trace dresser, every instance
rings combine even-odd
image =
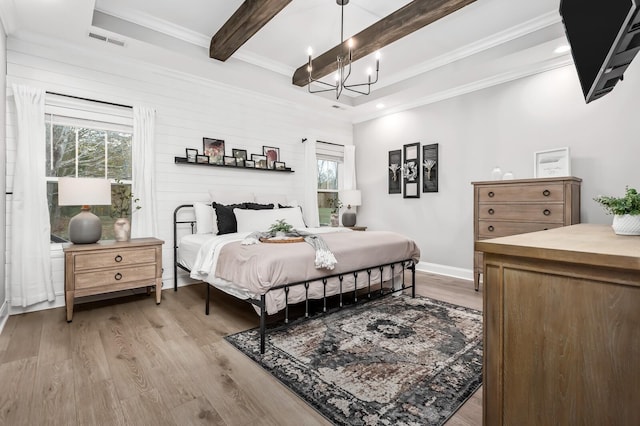
[[[163,241],[155,238],[138,238],[125,242],[103,241],[93,244],[72,244],[64,248],[65,264],[65,292],[66,318],[69,323],[72,319],[74,302],[77,297],[87,296],[143,287],[155,286],[156,303],[160,304],[161,300],[162,280],[162,249]]]
[[[484,342],[483,371],[483,424],[488,426],[517,425],[639,425],[640,407],[638,397],[640,374],[640,236],[616,236],[609,225],[579,224],[545,231],[477,241],[474,249],[484,252],[485,267],[483,289]]]
[[[550,229],[580,223],[580,189],[581,179],[573,177],[563,178],[546,178],[473,182],[474,190],[474,241]],[[474,286],[478,291],[483,265],[483,254],[476,250],[474,254]]]

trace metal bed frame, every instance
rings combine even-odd
[[[305,311],[304,318],[309,318],[309,304],[310,300],[308,294],[309,288],[312,283],[322,283],[323,289],[323,298],[314,300],[322,300],[322,313],[327,313],[327,298],[333,296],[339,296],[339,309],[344,307],[342,286],[345,276],[353,275],[354,280],[353,287],[353,303],[348,306],[358,304],[358,290],[357,285],[358,275],[366,273],[367,284],[365,298],[369,301],[373,296],[378,297],[403,291],[411,287],[411,297],[415,298],[415,263],[412,258],[380,265],[375,265],[343,273],[330,275],[306,281],[277,285],[267,291],[283,289],[285,296],[285,315],[284,324],[289,324],[289,306],[288,296],[291,287],[304,286],[305,290],[305,300],[297,303],[305,303]],[[178,212],[182,209],[194,206],[191,204],[185,204],[177,207],[174,212],[174,291],[177,291],[177,268],[190,272],[188,268],[178,263],[177,258],[178,243],[177,236],[177,228],[179,224],[190,224],[192,234],[195,226],[195,220],[178,220]],[[260,353],[265,354],[266,330],[266,293],[261,295],[259,299],[243,299],[260,309]],[[327,297],[326,286],[330,278],[337,278],[339,282],[339,293]],[[377,269],[380,271],[380,288],[372,290],[371,272]],[[391,287],[384,287],[383,272],[386,267],[391,269]],[[402,282],[399,288],[395,288],[395,267],[400,267],[402,271]],[[205,314],[209,316],[210,306],[210,289],[212,285],[205,282],[207,286],[206,295]],[[407,285],[404,273],[407,269],[411,271],[411,283]]]

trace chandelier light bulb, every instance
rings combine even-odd
[[[334,73],[334,78],[337,83],[340,79],[340,75],[338,71],[336,71],[335,75]]]
[[[348,46],[350,49],[354,47],[354,42],[353,38],[350,38],[348,41]]]
[[[311,46],[310,45],[307,49],[307,52],[308,56],[312,56],[313,52],[313,50]]]
[[[380,51],[376,51],[375,57],[377,61],[378,60],[379,60],[381,56]]]
[[[366,73],[367,71],[367,75],[371,76],[373,71],[371,67],[368,67]]]

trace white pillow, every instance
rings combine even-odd
[[[302,229],[306,228],[300,208],[273,209],[261,210],[253,210],[233,208],[237,223],[237,232],[243,232],[266,231],[278,220],[283,219],[295,229]]]
[[[212,205],[200,202],[193,202],[194,207],[196,222],[196,234],[207,234],[211,233],[216,234],[218,233],[216,212]]]
[[[274,204],[274,208],[278,208],[278,205],[287,205],[287,198],[286,194],[270,194],[272,195],[259,193],[255,195],[255,202],[261,204]]]
[[[253,192],[245,191],[222,191],[211,189],[207,192],[209,192],[210,198],[212,202],[216,202],[223,205],[238,204],[246,202],[255,202],[255,196]]]

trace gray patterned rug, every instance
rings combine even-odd
[[[474,310],[422,297],[385,297],[268,332],[265,355],[259,354],[259,332],[255,329],[225,337],[228,341],[268,371],[332,422],[339,425],[441,425],[478,389],[482,381],[482,314]]]

